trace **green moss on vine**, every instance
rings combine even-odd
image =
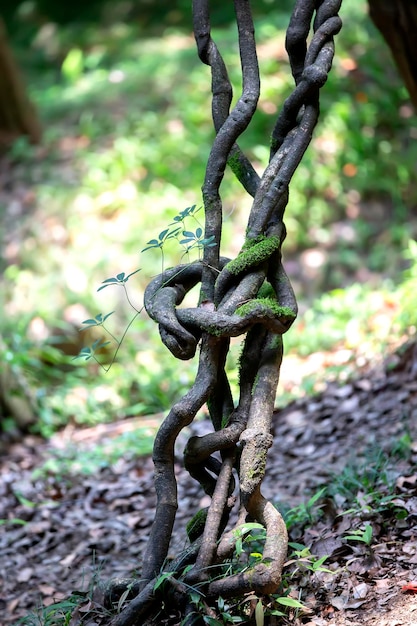
[[[198,301],[199,306],[206,300],[208,299],[206,293],[201,288],[199,298],[199,303]]]
[[[286,306],[280,306],[276,300],[272,298],[256,298],[245,303],[238,307],[235,312],[238,316],[244,317],[248,315],[256,309],[260,309],[260,313],[272,313],[276,317],[295,318],[295,315],[292,309]]]
[[[207,326],[207,328],[206,332],[211,335],[217,337],[222,337],[223,335],[223,331],[215,325],[209,325],[211,326]]]
[[[187,524],[186,529],[187,535],[191,543],[203,534],[205,524],[207,519],[208,509],[204,508],[199,510]]]
[[[237,153],[232,155],[228,158],[227,162],[229,166],[235,175],[238,179],[238,180],[243,179],[246,173],[245,169],[242,165],[240,161],[239,154]]]
[[[251,481],[258,478],[259,476],[263,476],[265,473],[267,458],[267,450],[260,450],[257,455],[255,462],[254,467],[249,468],[246,473],[246,478]]]
[[[282,348],[282,335],[278,334],[275,335],[275,336],[271,338],[271,348],[273,349]]]
[[[275,291],[274,290],[271,284],[267,282],[264,282],[260,288],[256,297],[262,299],[266,298],[271,299],[276,299]]]
[[[254,394],[259,381],[259,372],[257,373],[252,386],[252,395]]]
[[[251,248],[255,245],[264,241],[267,239],[266,235],[262,234],[259,235],[251,238],[247,237],[246,236],[245,241],[242,247],[242,252]]]
[[[253,267],[255,267],[268,259],[274,252],[278,250],[281,244],[279,237],[275,236],[263,237],[258,241],[259,238],[251,239],[247,239],[238,256],[233,260],[228,263],[226,267],[231,274],[237,275]]]

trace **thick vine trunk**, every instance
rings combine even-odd
[[[41,136],[41,130],[39,121],[34,108],[27,96],[23,81],[9,45],[4,24],[0,17],[0,147],[9,146],[18,136],[27,135],[32,143],[39,143]]]
[[[370,16],[376,26],[382,34],[390,48],[403,80],[409,92],[413,104],[417,109],[417,0],[369,0]]]
[[[111,622],[112,626],[132,626],[139,623],[156,624],[150,613],[173,594],[184,616],[183,626],[201,626],[212,611],[207,603],[220,597],[240,598],[251,592],[262,596],[274,593],[280,586],[288,541],[286,526],[280,512],[263,497],[261,488],[266,469],[268,449],[272,446],[271,424],[282,356],[282,336],[291,326],[297,314],[297,302],[282,263],[281,248],[286,235],[284,213],[289,197],[289,183],[308,146],[319,115],[319,91],[326,81],[334,55],[334,37],[342,27],[338,12],[342,0],[296,0],[287,33],[286,44],[295,85],[275,121],[270,149],[270,159],[261,178],[237,142],[256,112],[260,88],[260,80],[250,0],[234,0],[242,76],[242,91],[232,110],[232,87],[223,58],[210,32],[210,0],[193,0],[193,23],[199,58],[211,68],[212,114],[216,133],[208,159],[202,191],[205,214],[204,255],[200,261],[170,268],[152,280],[145,291],[144,304],[149,316],[158,323],[162,341],[177,359],[192,359],[200,345],[198,370],[192,388],[174,404],[157,433],[153,451],[157,505],[155,517],[143,560],[139,593]],[[166,561],[178,503],[175,470],[175,443],[180,433],[206,403],[214,430],[201,437],[190,437],[184,449],[184,465],[192,476],[211,499],[210,506],[195,513],[186,530],[190,544],[171,564]],[[233,261],[220,255],[223,209],[220,188],[227,164],[253,198],[244,245]],[[257,558],[246,566],[230,565],[246,523],[255,523],[262,534]],[[239,393],[234,397],[225,366],[231,337],[243,337],[239,369]],[[180,307],[187,293],[198,283],[202,283],[197,306]],[[165,230],[166,238],[179,231],[176,224],[195,208],[191,206],[176,217],[173,231]],[[113,605],[113,589],[121,585],[108,586],[108,605]],[[233,508],[238,516],[227,525]]]

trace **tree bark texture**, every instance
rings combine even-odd
[[[38,143],[41,138],[41,127],[35,109],[27,97],[24,84],[7,39],[4,23],[0,16],[0,146],[8,147],[18,136],[26,135],[32,143]]]
[[[297,314],[296,299],[282,263],[281,248],[286,235],[283,219],[289,195],[289,183],[309,144],[319,115],[319,91],[326,81],[334,55],[333,37],[342,28],[338,13],[342,0],[296,0],[287,33],[286,44],[295,84],[294,91],[284,103],[273,127],[269,162],[261,177],[237,143],[256,111],[260,90],[260,80],[253,25],[249,0],[234,0],[242,76],[242,90],[232,109],[232,88],[223,58],[211,34],[209,0],[193,0],[193,25],[199,58],[211,68],[212,114],[216,135],[208,158],[202,192],[205,214],[204,253],[200,261],[175,267],[163,272],[150,283],[145,292],[145,306],[148,313],[158,324],[162,341],[177,359],[190,359],[199,350],[199,365],[193,386],[171,409],[156,436],[153,453],[157,506],[153,525],[143,561],[140,593],[112,622],[113,626],[130,626],[145,618],[161,592],[161,574],[165,573],[164,581],[184,610],[184,626],[203,623],[188,590],[197,589],[209,600],[220,596],[240,598],[246,593],[271,594],[278,590],[287,553],[287,530],[280,513],[262,494],[261,488],[267,465],[268,450],[273,443],[271,424],[282,356],[282,336],[291,326]],[[203,405],[207,406],[214,430],[203,437],[190,437],[184,451],[184,465],[211,500],[210,506],[193,517],[188,534],[190,545],[167,567],[166,560],[178,503],[174,463],[174,448],[178,435],[194,418]],[[231,168],[245,189],[253,198],[246,231],[246,240],[238,256],[232,260],[221,256],[223,210],[220,190],[226,166]],[[243,524],[256,523],[264,531],[262,552],[256,562],[247,567],[231,569],[227,564],[234,552]],[[239,369],[239,395],[233,398],[225,366],[231,337],[243,337]],[[200,298],[194,307],[179,308],[187,293],[200,283]],[[228,527],[230,512],[235,509],[237,520]]]
[[[369,0],[370,17],[383,36],[391,50],[393,57],[410,95],[411,100],[417,110],[417,0]]]

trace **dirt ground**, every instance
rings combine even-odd
[[[334,495],[323,503],[323,516],[315,518],[305,527],[295,524],[291,534],[292,540],[310,547],[312,555],[329,555],[325,565],[333,572],[304,573],[289,565],[290,595],[301,598],[307,609],[304,613],[292,613],[283,623],[314,626],[417,626],[417,349],[413,344],[385,367],[365,372],[341,386],[331,384],[319,395],[299,400],[276,412],[274,422],[275,443],[270,452],[263,493],[285,510],[305,502],[324,484],[339,484]],[[0,528],[0,625],[10,626],[31,611],[36,615],[39,605],[47,606],[75,591],[87,595],[92,583],[137,573],[152,519],[155,502],[151,459],[147,458],[125,459],[90,476],[35,478],[33,473],[48,457],[51,447],[63,447],[71,441],[82,450],[126,430],[145,424],[144,418],[133,418],[111,425],[75,431],[66,430],[47,443],[30,436],[10,447],[0,460],[0,520],[11,520]],[[355,493],[356,501],[362,504],[361,512],[350,510],[341,479],[345,468],[355,463],[365,471],[385,449],[388,459],[377,468],[386,479],[380,497],[389,496],[391,505],[386,507],[367,492],[366,485],[359,481]],[[183,469],[181,459],[182,436],[178,446],[179,507],[172,546],[172,554],[185,543],[184,527],[192,512],[205,503],[199,487]],[[372,545],[345,540],[346,535],[366,524],[372,525]],[[208,423],[201,419],[192,425],[191,434],[202,434],[209,429]],[[402,454],[399,443],[407,441],[407,452]],[[391,454],[396,444],[398,454]],[[149,426],[159,420],[151,418]]]

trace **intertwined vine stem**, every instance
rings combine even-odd
[[[272,445],[271,423],[282,355],[282,335],[289,329],[297,314],[296,300],[281,261],[281,246],[286,234],[283,217],[288,200],[289,183],[311,139],[319,114],[319,91],[327,79],[334,53],[333,36],[342,28],[338,13],[342,0],[296,0],[287,32],[286,45],[295,82],[294,91],[286,100],[273,128],[269,163],[261,178],[236,142],[253,117],[260,93],[260,82],[253,24],[249,0],[234,0],[242,73],[242,92],[231,111],[232,88],[223,59],[211,35],[209,0],[193,0],[194,31],[200,60],[211,67],[212,115],[216,135],[209,156],[202,190],[205,213],[205,237],[217,244],[205,247],[203,261],[178,266],[164,272],[151,282],[145,291],[145,306],[149,315],[158,323],[162,340],[176,358],[192,358],[200,345],[199,365],[193,386],[171,409],[156,435],[153,454],[157,508],[143,563],[141,592],[113,621],[114,626],[129,626],[150,612],[153,604],[155,580],[164,569],[177,508],[177,487],[174,470],[174,445],[179,434],[193,419],[203,405],[207,404],[214,431],[203,437],[190,437],[184,452],[185,467],[212,499],[201,530],[190,534],[192,544],[168,567],[177,601],[184,601],[185,613],[189,610],[187,591],[191,585],[204,590],[205,596],[237,597],[249,591],[264,594],[273,593],[279,585],[287,550],[287,532],[282,517],[272,504],[262,496],[261,485],[265,472],[268,448]],[[221,257],[222,207],[220,187],[228,164],[247,192],[253,197],[244,246],[234,261]],[[266,530],[262,560],[246,570],[214,579],[210,572],[233,553],[236,540],[236,528],[247,520],[259,522]],[[225,369],[230,337],[244,336],[239,369],[239,399],[233,399]],[[185,296],[197,284],[201,285],[199,303],[194,307],[178,308]],[[238,509],[237,522],[231,529],[226,529],[230,512],[236,503]],[[313,33],[308,46],[306,42],[312,28]]]

